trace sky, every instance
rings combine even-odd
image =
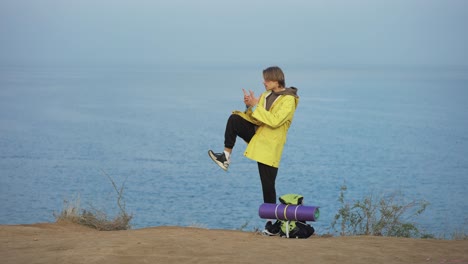
[[[152,64],[156,65],[211,64],[250,64],[347,65],[393,65],[468,66],[468,0],[315,0],[239,0],[235,1],[213,0],[125,0],[0,0],[0,64]]]

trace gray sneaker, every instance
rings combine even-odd
[[[230,163],[230,160],[226,159],[225,153],[224,152],[220,153],[214,153],[211,149],[210,151],[209,149],[208,154],[213,161],[220,167],[224,170],[227,171]]]

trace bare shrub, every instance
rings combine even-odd
[[[412,201],[408,203],[403,201],[401,194],[396,194],[384,196],[380,198],[376,198],[371,195],[355,202],[352,205],[345,200],[345,193],[347,188],[344,184],[341,188],[340,195],[338,201],[342,204],[332,223],[332,228],[342,236],[349,235],[365,235],[384,236],[407,237],[420,237],[421,233],[415,223],[409,220],[423,213],[428,205],[427,201]],[[335,227],[339,226],[339,230]]]
[[[64,208],[60,214],[55,216],[57,222],[66,221],[90,227],[102,231],[126,230],[131,228],[130,223],[133,216],[126,213],[125,203],[123,200],[124,182],[119,189],[114,181],[107,173],[103,172],[111,182],[113,187],[117,194],[117,204],[119,208],[119,212],[115,217],[111,218],[102,210],[99,210],[91,206],[91,209],[80,209],[80,197],[76,198],[73,202],[64,201]]]

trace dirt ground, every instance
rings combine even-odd
[[[444,263],[468,263],[468,241],[430,240],[366,236],[352,237],[313,237],[304,240],[262,236],[258,233],[224,230],[213,230],[198,228],[176,227],[159,227],[122,231],[98,231],[81,226],[63,223],[47,223],[30,225],[0,225],[0,263],[102,263],[106,264],[123,263],[285,263]]]

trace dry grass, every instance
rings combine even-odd
[[[123,201],[123,196],[124,184],[122,184],[121,188],[118,188],[112,178],[104,172],[111,182],[117,194],[117,204],[119,208],[119,212],[116,217],[110,218],[103,210],[99,210],[91,206],[91,209],[80,209],[80,197],[78,197],[71,202],[64,201],[64,207],[61,213],[55,216],[57,222],[70,222],[93,228],[102,231],[126,230],[131,228],[130,223],[133,216],[128,214],[125,208],[125,204]]]
[[[461,228],[453,232],[452,237],[453,240],[468,240],[468,233],[465,228]]]

